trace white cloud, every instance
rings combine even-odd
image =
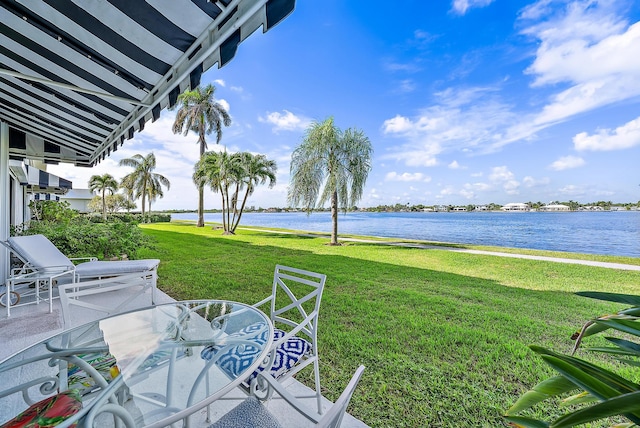
[[[527,176],[523,178],[522,182],[525,186],[529,188],[541,186],[544,186],[550,183],[550,179],[547,177],[545,177],[541,179],[534,179],[536,178],[529,176]]]
[[[399,146],[389,148],[389,153],[383,157],[405,162],[407,166],[432,166],[438,164],[437,156],[442,153],[460,150],[471,154],[477,151],[485,151],[486,147],[498,143],[504,139],[503,130],[518,119],[509,106],[503,103],[495,96],[496,88],[490,87],[471,87],[473,88],[456,89],[450,88],[434,94],[438,103],[424,109],[416,116],[411,118],[399,114],[383,122],[382,130],[384,134],[406,140]]]
[[[283,113],[277,112],[270,112],[264,117],[259,117],[258,120],[263,123],[269,123],[273,125],[272,131],[276,133],[283,130],[286,131],[290,131],[303,130],[307,128],[312,120],[303,116],[298,116],[287,110],[283,110]]]
[[[455,160],[448,165],[448,168],[453,169],[466,169],[466,168],[462,166]]]
[[[463,15],[467,12],[467,10],[472,8],[479,7],[484,7],[492,3],[495,0],[453,0],[452,7],[452,11],[458,14]]]
[[[472,191],[467,189],[464,189],[460,191],[459,194],[465,198],[470,200],[475,198],[476,196],[475,192]]]
[[[505,166],[493,167],[489,176],[490,181],[496,184],[501,185],[506,194],[515,195],[519,193],[520,183],[515,179],[515,175]]]
[[[497,167],[493,167],[489,176],[489,179],[494,182],[506,182],[514,179],[514,174],[509,170],[507,166],[501,166]]]
[[[557,192],[559,193],[566,196],[572,196],[577,197],[585,195],[585,190],[578,186],[574,185],[567,185],[557,190],[559,191]]]
[[[399,82],[397,87],[396,92],[401,93],[410,93],[416,90],[416,84],[413,80],[409,79],[404,79]]]
[[[224,87],[226,86],[226,82],[222,79],[217,79],[213,80],[213,82],[214,84],[220,86],[220,87]]]
[[[487,191],[493,188],[490,184],[481,182],[477,182],[475,183],[469,183],[465,184],[465,188],[468,189],[472,189],[478,191]]]
[[[560,171],[568,169],[576,168],[584,165],[585,163],[584,159],[574,156],[569,155],[569,156],[562,157],[557,160],[550,165],[549,164],[549,168],[556,171]]]
[[[573,137],[574,148],[579,151],[587,150],[594,151],[605,151],[625,149],[640,145],[640,117],[639,117],[613,130],[609,129],[598,130],[597,134],[589,135],[585,132],[580,133]]]
[[[525,10],[521,16],[524,19],[532,17],[548,16],[547,20],[533,24],[523,30],[524,34],[534,37],[539,43],[535,60],[525,72],[534,76],[533,87],[563,84],[568,87],[550,97],[550,101],[534,119],[532,125],[545,127],[566,119],[574,115],[640,95],[640,22],[630,25],[612,9],[615,2],[575,1],[568,4],[564,13],[558,13],[545,0]]]
[[[413,182],[417,181],[422,182],[431,182],[431,177],[427,176],[422,173],[410,173],[404,172],[406,173],[399,174],[395,172],[388,172],[385,177],[385,181]]]

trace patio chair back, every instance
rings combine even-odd
[[[319,310],[323,291],[326,280],[326,275],[305,270],[281,265],[276,265],[274,273],[271,296],[253,306],[258,307],[270,302],[270,318],[274,326],[274,342],[272,346],[273,351],[267,364],[270,368],[270,375],[282,382],[291,377],[309,365],[313,365],[315,384],[315,395],[303,398],[316,398],[318,409],[321,413],[321,397],[318,351],[317,333]],[[258,388],[254,382],[252,389]]]
[[[66,256],[47,238],[43,235],[37,234],[38,235],[18,236],[8,238],[7,241],[15,253],[28,262],[31,267],[46,273],[60,271],[66,271],[74,268],[73,262]]]

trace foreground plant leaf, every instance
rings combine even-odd
[[[535,352],[541,355],[546,362],[564,376],[581,388],[591,393],[602,400],[610,398],[622,394],[633,392],[639,390],[640,386],[610,371],[578,358],[570,356],[559,354],[541,347],[535,346],[529,347]]]
[[[513,415],[531,407],[551,397],[556,396],[578,388],[577,386],[566,378],[562,376],[556,376],[541,382],[521,396],[512,407],[507,410],[506,415]]]
[[[621,395],[607,400],[586,408],[570,413],[559,418],[549,426],[553,428],[566,428],[622,414],[631,414],[640,412],[640,390],[632,393]]]
[[[549,428],[549,424],[543,421],[538,420],[531,418],[516,416],[505,416],[505,420],[508,421],[510,426],[514,428]]]

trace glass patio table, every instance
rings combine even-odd
[[[245,304],[220,300],[191,300],[147,307],[112,316],[64,331],[27,348],[0,362],[0,424],[14,417],[39,400],[69,390],[77,392],[82,401],[82,408],[56,426],[65,427],[77,423],[81,426],[92,426],[97,421],[100,425],[118,422],[128,427],[162,427],[184,419],[189,426],[189,416],[228,393],[249,377],[265,360],[273,339],[273,327],[268,317],[261,311]]]

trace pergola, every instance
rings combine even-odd
[[[240,43],[260,27],[266,32],[292,12],[295,6],[294,0],[1,0],[0,8],[0,239],[7,240],[9,229],[9,159],[36,159],[49,163],[66,162],[88,167],[95,165],[115,151],[127,140],[144,129],[145,123],[159,118],[161,110],[175,104],[180,93],[199,85],[202,73],[214,65],[223,66],[233,58]],[[7,277],[8,255],[0,245],[0,282]]]

